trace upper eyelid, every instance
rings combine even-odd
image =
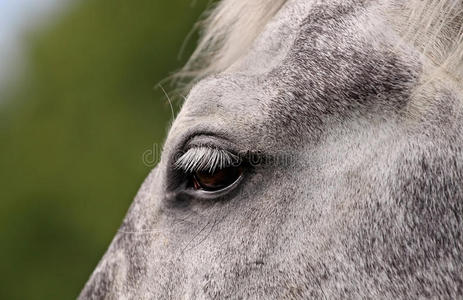
[[[177,160],[174,165],[178,169],[180,169],[186,172],[207,171],[212,173],[218,169],[222,169],[230,166],[240,161],[240,157],[226,150],[210,147],[203,146],[199,147],[192,147]]]

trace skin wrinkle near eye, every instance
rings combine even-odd
[[[225,150],[213,148],[205,147],[199,147],[190,149],[178,159],[175,163],[175,167],[189,173],[200,171],[207,171],[211,173],[224,168],[232,165],[239,161],[239,156],[231,153]]]

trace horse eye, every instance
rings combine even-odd
[[[214,172],[195,172],[192,176],[193,189],[197,190],[214,191],[218,191],[227,187],[231,185],[239,179],[243,172],[242,167],[238,166],[239,167],[229,167],[218,170]]]

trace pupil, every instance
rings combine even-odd
[[[209,191],[213,191],[222,189],[230,185],[236,181],[241,174],[241,168],[233,167],[230,167],[215,171],[214,173],[204,172],[196,172],[194,175],[194,189],[203,189]]]

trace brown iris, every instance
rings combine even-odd
[[[218,170],[214,172],[195,172],[193,175],[193,187],[195,190],[216,191],[226,188],[232,184],[241,176],[242,172],[242,166],[236,167],[229,167]]]

